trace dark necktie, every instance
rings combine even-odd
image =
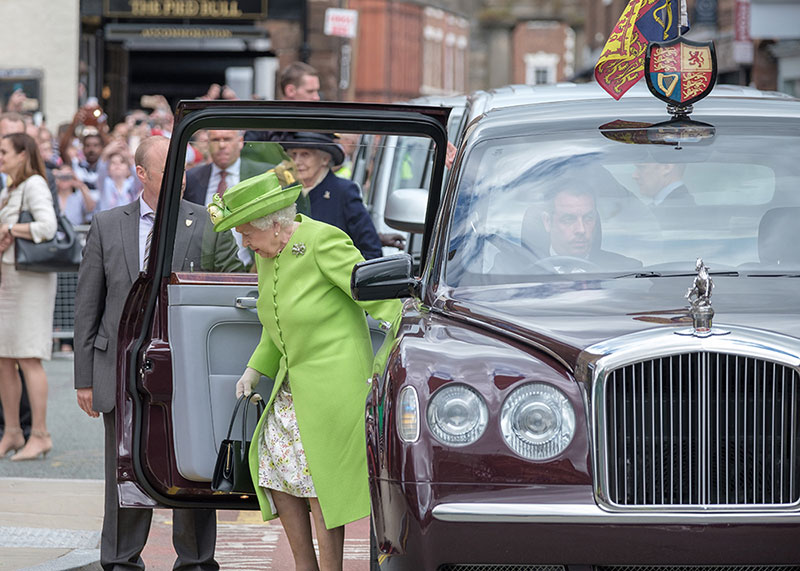
[[[226,181],[226,174],[227,174],[225,170],[220,172],[220,180],[218,184],[217,191],[218,196],[222,196],[227,188]]]
[[[143,258],[141,270],[146,272],[148,262],[152,238],[154,227],[154,212],[148,212],[143,216],[151,222],[151,226],[146,238]]]

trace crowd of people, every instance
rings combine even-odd
[[[212,129],[195,132],[186,153],[186,185],[180,211],[188,223],[177,228],[176,245],[185,244],[187,255],[173,258],[173,270],[254,271],[261,282],[278,274],[277,260],[286,250],[298,258],[308,249],[308,255],[279,282],[289,296],[300,279],[321,292],[312,298],[332,301],[323,307],[299,299],[291,312],[297,322],[276,324],[268,313],[258,312],[265,334],[232,392],[248,395],[261,374],[275,378],[275,385],[253,439],[256,457],[253,472],[265,518],[281,517],[299,568],[318,568],[309,525],[315,524],[322,568],[342,568],[344,524],[369,514],[365,450],[356,427],[363,413],[365,367],[372,353],[364,309],[387,321],[400,308],[398,303],[357,304],[349,291],[350,268],[361,259],[381,256],[381,241],[362,202],[358,186],[349,179],[354,138],[315,133],[251,132]],[[173,118],[166,99],[155,97],[152,111],[134,110],[112,128],[95,101],[81,106],[71,121],[54,131],[16,109],[21,98],[16,93],[0,117],[0,320],[11,325],[0,330],[0,399],[5,427],[0,442],[0,457],[18,461],[44,457],[54,446],[46,427],[47,377],[41,361],[51,358],[56,274],[19,271],[14,269],[14,239],[45,241],[54,238],[58,213],[88,229],[75,298],[74,363],[78,406],[91,417],[103,416],[105,429],[105,509],[101,545],[101,564],[104,569],[145,568],[141,558],[150,525],[151,511],[119,507],[116,488],[115,383],[116,338],[123,306],[137,274],[146,269]],[[216,522],[213,510],[174,510],[176,568],[219,569],[214,557]],[[299,183],[289,187],[242,170],[245,140],[277,143],[290,158]],[[312,67],[296,62],[281,72],[280,87],[284,100],[319,100],[319,77]],[[235,224],[208,216],[206,205],[255,191],[271,207],[244,211]],[[23,382],[30,402],[32,425],[26,440],[19,413]],[[233,99],[237,96],[226,86],[212,85],[202,99]],[[324,372],[305,356],[311,342],[328,357]],[[309,411],[323,405],[342,409],[322,424]],[[279,367],[278,353],[292,351],[292,369]],[[212,243],[201,237],[210,220],[218,236]],[[335,338],[314,326],[324,313]],[[277,347],[266,332],[287,336],[286,346]],[[33,211],[34,222],[18,224],[21,210]],[[338,383],[326,382],[335,369]],[[314,459],[311,473],[306,457]],[[263,502],[270,493],[275,503]]]

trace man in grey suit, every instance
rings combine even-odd
[[[116,441],[115,426],[117,333],[124,304],[130,289],[140,271],[146,269],[151,231],[158,200],[169,142],[166,138],[153,136],[141,142],[135,154],[136,172],[143,186],[141,197],[132,203],[98,213],[93,219],[81,263],[75,300],[74,363],[78,405],[91,417],[103,416],[105,431],[105,507],[101,545],[101,564],[104,570],[123,571],[145,568],[141,555],[149,533],[152,509],[119,508],[116,481]],[[172,263],[173,270],[242,271],[242,267],[236,256],[236,245],[230,233],[213,233],[205,210],[182,200]],[[174,509],[173,542],[177,555],[174,569],[197,571],[217,570],[219,566],[214,559],[216,522],[214,510]]]

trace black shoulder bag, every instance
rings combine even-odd
[[[24,238],[15,237],[15,267],[18,271],[49,272],[77,272],[80,264],[82,252],[82,246],[72,225],[65,215],[59,212],[54,203],[54,210],[56,214],[57,228],[53,239],[37,243]],[[25,209],[24,188],[17,223],[29,223],[35,220],[31,212]]]
[[[213,474],[211,486],[212,490],[217,491],[244,494],[255,494],[255,490],[250,472],[248,459],[251,442],[247,440],[247,412],[250,407],[248,405],[251,395],[242,395],[237,401],[233,411],[226,439],[221,443]],[[231,435],[238,412],[243,402],[242,435],[241,440],[232,440]],[[265,406],[262,399],[255,404],[259,419],[263,413]]]

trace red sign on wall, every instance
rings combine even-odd
[[[736,0],[734,19],[734,29],[733,58],[736,63],[747,64],[752,64],[753,58],[753,43],[750,36],[750,0]]]
[[[358,11],[346,9],[328,8],[325,14],[324,31],[325,35],[351,38],[355,38],[357,34]]]
[[[750,41],[750,0],[737,0],[735,6],[735,41]]]

